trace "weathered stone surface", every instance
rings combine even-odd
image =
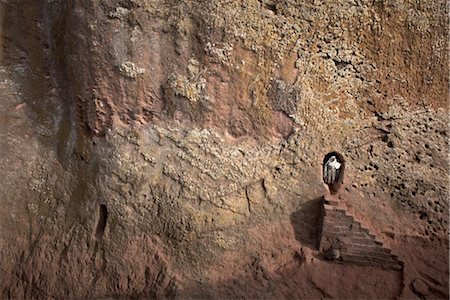
[[[417,296],[422,297],[429,295],[428,289],[430,288],[428,286],[423,280],[419,279],[415,279],[411,284],[413,291]]]
[[[409,284],[420,272],[438,281],[429,292],[435,297],[448,298],[448,258],[448,82],[447,61],[448,14],[445,1],[239,1],[217,0],[210,1],[140,0],[62,1],[0,0],[0,177],[0,289],[2,298],[92,298],[115,297],[157,298],[169,297],[236,298],[376,298],[413,297]],[[324,192],[320,163],[329,151],[337,151],[346,157],[346,176],[341,195],[402,258],[408,271],[401,277],[386,270],[332,265],[315,257],[319,214],[317,200]],[[105,205],[108,215],[101,239],[97,234],[100,205]],[[394,239],[381,232],[395,232]]]

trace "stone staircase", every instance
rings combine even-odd
[[[355,218],[344,204],[330,197],[324,197],[322,201],[322,231],[320,243],[320,250],[326,254],[326,257],[340,263],[350,263],[354,264],[376,266],[389,269],[400,270],[403,268],[403,263],[399,260],[397,256],[392,254],[390,249],[386,248],[381,241],[358,221]]]

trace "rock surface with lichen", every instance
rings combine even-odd
[[[0,291],[3,298],[336,298],[448,298],[448,173],[448,14],[446,1],[375,0],[303,1],[242,0],[182,1],[143,0],[59,1],[0,1],[0,120],[0,156],[2,184],[0,191]],[[401,272],[373,267],[335,264],[325,260],[317,250],[320,197],[327,191],[322,182],[321,165],[324,155],[335,150],[346,158],[345,180],[340,197],[406,265]]]

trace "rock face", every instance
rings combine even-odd
[[[448,82],[447,61],[448,15],[446,1],[297,1],[245,0],[241,1],[133,0],[67,1],[1,0],[0,5],[0,156],[2,184],[0,190],[0,289],[2,298],[92,298],[115,297],[181,298],[385,298],[401,297],[448,298]],[[384,244],[390,247],[405,265],[401,271],[368,266],[330,264],[318,253],[320,198],[327,190],[322,181],[322,160],[333,150],[345,157],[346,166],[341,195]]]

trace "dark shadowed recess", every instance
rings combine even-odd
[[[95,234],[95,238],[98,240],[102,239],[105,229],[107,223],[108,213],[106,205],[102,204],[99,207],[99,215],[96,229]]]
[[[290,216],[291,223],[294,229],[295,234],[296,238],[302,245],[312,249],[317,250],[319,247],[321,231],[321,227],[322,197],[319,197],[312,200],[310,200],[301,205],[300,209],[292,213]]]

